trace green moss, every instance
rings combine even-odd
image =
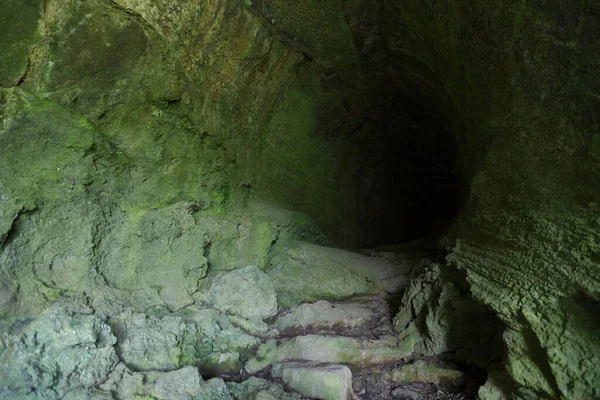
[[[124,26],[117,25],[110,17],[96,13],[89,13],[90,9],[80,9],[78,13],[74,13],[66,25],[66,43],[61,43],[55,36],[52,47],[55,62],[53,68],[52,76],[55,86],[74,81],[84,83],[92,79],[97,85],[104,85],[126,75],[137,60],[147,52],[148,39],[140,25],[132,21]]]
[[[342,2],[338,0],[324,2],[317,0],[277,0],[271,1],[255,0],[250,3],[249,8],[258,14],[280,39],[297,50],[315,59],[321,64],[325,66],[329,65],[341,70],[350,69],[356,65],[357,55],[351,37],[351,32],[345,19]]]
[[[0,36],[0,55],[0,87],[10,87],[16,85],[26,72],[29,60],[29,52],[40,36],[37,31],[38,25],[38,21],[41,15],[42,7],[42,0],[5,0],[0,3],[0,26],[2,26],[2,33]]]
[[[90,179],[89,175],[92,158],[84,156],[97,140],[97,135],[83,118],[51,101],[42,99],[17,91],[13,104],[18,111],[8,131],[0,137],[0,144],[5,152],[0,159],[1,168],[12,175],[14,179],[4,182],[9,195],[25,199],[57,199],[72,195],[77,185],[89,183]]]
[[[589,149],[589,153],[595,160],[600,161],[600,134],[596,134],[592,137],[591,144]]]

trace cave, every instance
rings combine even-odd
[[[418,99],[410,98],[400,91],[395,90],[367,110],[363,120],[346,140],[351,141],[359,150],[353,180],[358,232],[353,236],[361,238],[358,245],[364,248],[403,243],[431,236],[439,236],[450,227],[453,219],[459,213],[461,202],[460,165],[457,159],[457,143],[450,126],[425,105],[420,105]]]
[[[600,25],[600,3],[591,0],[510,2],[387,0],[221,0],[217,1],[133,0],[80,1],[2,0],[0,4],[0,398],[14,399],[192,399],[214,400],[583,399],[600,397],[600,341],[595,320],[600,302]]]

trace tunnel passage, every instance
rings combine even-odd
[[[395,90],[382,102],[371,109],[354,135],[360,154],[355,174],[355,186],[357,224],[363,247],[374,247],[379,245],[396,244],[442,233],[449,225],[460,209],[461,201],[461,191],[457,159],[457,145],[452,132],[439,116],[419,100],[409,96],[400,90]]]

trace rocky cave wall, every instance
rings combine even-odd
[[[591,398],[598,395],[600,342],[597,317],[600,300],[599,240],[600,126],[600,6],[594,1],[485,2],[392,0],[376,1],[155,1],[123,0],[90,2],[78,1],[4,1],[0,3],[2,109],[0,180],[1,310],[4,315],[35,314],[63,294],[85,293],[95,307],[110,309],[116,301],[131,305],[166,301],[174,310],[186,304],[199,288],[186,286],[183,296],[174,289],[187,285],[186,277],[203,278],[210,268],[228,270],[234,263],[264,265],[264,253],[278,237],[262,219],[241,223],[229,218],[263,200],[310,215],[333,243],[354,249],[444,233],[449,263],[464,271],[473,296],[492,309],[507,326],[502,338],[506,346],[505,368],[523,397]],[[154,273],[153,262],[186,269],[181,260],[153,252],[153,229],[188,235],[194,243],[178,244],[194,258],[206,257],[205,265],[182,275]],[[296,237],[326,242],[309,221],[296,214],[284,223]],[[212,220],[212,229],[197,232],[191,223],[174,224],[172,214],[185,215],[191,209]],[[161,293],[131,289],[141,281],[148,287],[173,280]],[[442,184],[428,184],[420,202],[408,195],[441,175]],[[425,174],[428,157],[442,161]],[[272,209],[252,212],[274,219]],[[110,295],[98,288],[99,281],[113,289]],[[161,209],[184,201],[188,208]],[[422,173],[423,180],[410,179],[412,173]]]

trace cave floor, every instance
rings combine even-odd
[[[441,283],[431,273],[443,257],[430,249],[404,247],[350,252],[304,243],[284,253],[292,261],[312,262],[316,270],[337,263],[355,274],[366,273],[365,282],[379,279],[377,291],[338,299],[348,281],[339,280],[340,292],[326,292],[313,277],[302,274],[296,277],[284,268],[285,280],[294,285],[305,279],[302,295],[319,290],[323,298],[304,301],[292,295],[286,297],[278,290],[280,300],[296,306],[281,307],[271,317],[260,319],[261,302],[250,304],[260,317],[251,317],[236,308],[235,291],[243,292],[248,289],[242,282],[249,282],[253,288],[261,287],[261,279],[267,275],[254,266],[232,271],[214,280],[213,286],[223,285],[225,291],[216,291],[223,299],[215,300],[213,306],[193,305],[174,311],[152,309],[142,313],[127,311],[115,317],[108,317],[93,309],[74,309],[74,304],[54,308],[35,318],[6,321],[0,326],[5,350],[1,360],[17,374],[28,374],[31,384],[28,395],[37,398],[56,398],[69,393],[71,398],[126,399],[139,397],[154,399],[297,399],[312,398],[329,400],[446,399],[473,399],[485,380],[477,370],[452,356],[459,350],[449,348],[435,338],[440,328],[430,321],[425,332],[418,320],[431,318],[444,321],[443,299],[448,295],[431,288]],[[279,272],[272,267],[266,271],[277,286]],[[419,303],[429,310],[424,318],[417,309]],[[261,298],[262,294],[242,293],[252,302],[249,296]],[[237,276],[242,280],[227,287]],[[453,303],[461,297],[452,295]]]

